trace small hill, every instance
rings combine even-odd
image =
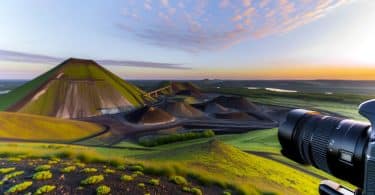
[[[62,142],[66,142],[73,141],[93,135],[98,133],[104,130],[104,127],[92,123],[77,121],[67,120],[35,115],[26,114],[20,113],[0,112],[0,139],[13,140],[41,141]]]
[[[168,102],[165,108],[165,110],[169,113],[174,116],[180,117],[193,118],[200,117],[204,116],[204,113],[197,109],[193,107],[186,103],[182,102]]]
[[[0,97],[0,110],[26,113],[50,116],[61,118],[80,118],[131,110],[144,106],[146,102],[154,100],[146,95],[146,93],[105,69],[94,61],[90,60],[75,59],[71,58],[33,80],[15,89],[9,93]]]
[[[172,91],[177,95],[185,95],[197,97],[201,97],[202,96],[202,92],[201,94],[199,87],[190,82],[171,82]]]
[[[170,164],[176,163],[180,165],[180,169],[184,170],[192,175],[202,175],[206,178],[218,181],[224,184],[229,184],[241,189],[246,194],[311,194],[317,192],[317,186],[319,185],[320,179],[275,161],[251,154],[246,153],[234,147],[217,140],[212,140],[207,142],[197,143],[193,145],[179,144],[171,144],[163,150],[156,153],[141,155],[140,158],[151,160],[150,164],[163,162],[166,158]]]
[[[139,123],[143,124],[147,124],[160,123],[169,122],[175,120],[175,118],[166,112],[158,108],[152,107],[150,107],[142,116],[139,121]]]
[[[175,120],[175,117],[172,116],[168,113],[161,109],[153,107],[146,106],[146,107],[136,110],[126,115],[125,117],[129,122],[143,124],[148,124],[163,123],[170,122]]]
[[[242,111],[249,112],[257,111],[258,109],[256,105],[244,97],[236,96],[220,96],[213,99],[212,102],[214,102],[228,108],[231,108]]]

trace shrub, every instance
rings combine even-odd
[[[3,181],[8,180],[10,179],[18,176],[24,174],[24,171],[16,171],[5,175],[3,179]]]
[[[87,185],[96,184],[102,182],[104,180],[104,176],[102,175],[94,175],[96,176],[91,176],[81,181],[82,186],[83,185]]]
[[[76,166],[68,166],[63,168],[60,170],[62,173],[69,173],[76,170]]]
[[[78,162],[74,164],[76,165],[76,166],[80,168],[84,168],[86,165],[83,163]]]
[[[124,181],[128,182],[133,180],[133,177],[129,175],[122,175],[120,179],[123,181]]]
[[[51,192],[56,189],[56,186],[52,185],[46,185],[39,187],[34,194],[35,195],[41,195],[46,193]]]
[[[138,183],[137,186],[141,188],[145,188],[145,184],[143,183]]]
[[[135,171],[134,173],[133,171],[132,177],[136,177],[142,175],[144,175],[143,172],[139,171]]]
[[[51,165],[45,164],[47,165],[41,165],[35,168],[35,171],[45,171],[51,169]]]
[[[170,178],[169,176],[169,181],[170,181],[178,185],[185,186],[189,183],[187,181],[184,177],[180,176],[171,176]]]
[[[32,179],[37,180],[44,180],[51,179],[52,177],[52,173],[49,171],[39,171],[41,172],[36,172],[32,177]]]
[[[50,161],[49,159],[48,164],[56,164],[60,161],[51,160]]]
[[[185,186],[182,188],[182,191],[191,193],[195,195],[201,195],[203,194],[201,190],[198,188],[192,187],[192,188]]]
[[[185,185],[182,189],[182,191],[187,192],[191,192],[191,188],[186,186]]]
[[[8,168],[0,168],[0,174],[6,174],[10,172],[15,171],[16,168],[15,167],[12,167]]]
[[[112,174],[110,173],[115,173],[115,170],[107,168],[107,169],[104,170],[105,173]]]
[[[109,194],[111,190],[110,187],[109,187],[105,185],[100,185],[102,186],[99,186],[96,190],[97,195],[102,195]]]
[[[212,130],[206,130],[202,132],[203,136],[204,137],[208,137],[206,138],[211,137],[215,136],[215,132]]]
[[[85,173],[90,173],[97,172],[97,169],[95,168],[85,168],[81,171]]]
[[[156,186],[158,186],[160,184],[160,180],[158,179],[150,179],[149,182],[149,184]]]
[[[133,166],[129,166],[128,169],[131,171],[142,171],[140,172],[144,171],[144,170],[143,166],[139,165],[131,165]]]
[[[126,166],[122,164],[120,166],[119,164],[116,168],[116,169],[121,170],[125,170],[126,168]]]
[[[198,188],[193,187],[192,189],[191,187],[191,193],[193,193],[195,195],[202,195],[203,194],[201,190]]]
[[[17,162],[21,161],[21,158],[17,157],[9,157],[7,160],[11,162]]]
[[[6,193],[16,193],[21,192],[25,190],[31,186],[32,185],[32,181],[26,181],[21,183],[20,183],[13,186],[6,191]]]
[[[202,132],[194,132],[178,133],[166,135],[152,135],[142,137],[138,139],[139,144],[143,146],[150,147],[166,144],[172,143],[180,141],[184,141],[193,139],[213,137],[215,135],[214,131],[210,130],[206,130]]]
[[[226,190],[224,191],[223,191],[222,195],[231,195],[231,192]]]

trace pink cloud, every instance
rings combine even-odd
[[[150,44],[162,47],[174,48],[194,52],[198,52],[204,50],[211,50],[225,48],[249,39],[258,39],[269,36],[286,33],[306,24],[323,17],[332,10],[348,1],[346,0],[273,0],[261,0],[257,1],[251,0],[229,0],[211,1],[205,0],[193,1],[183,0],[177,1],[159,0],[160,5],[158,10],[155,5],[151,11],[155,14],[141,23],[136,22],[127,26],[132,26],[131,31],[125,28],[121,28],[132,34],[138,39]],[[129,12],[131,16],[138,13]],[[144,3],[150,3],[148,0]]]
[[[219,4],[220,9],[221,8],[225,8],[229,6],[230,4],[230,0],[221,0]]]

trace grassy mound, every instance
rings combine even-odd
[[[103,112],[111,112],[115,110],[130,110],[141,107],[153,98],[147,97],[146,93],[135,86],[123,80],[91,60],[69,59],[50,71],[31,81],[15,89],[9,93],[0,97],[0,110],[16,111],[26,113],[60,117],[61,118],[75,118],[99,115]]]
[[[246,193],[262,193],[271,192],[283,194],[312,194],[316,193],[317,187],[320,181],[319,179],[290,167],[268,159],[246,153],[232,146],[228,145],[216,140],[213,140],[208,142],[161,151],[157,153],[143,155],[142,158],[152,161],[158,162],[167,160],[171,163],[177,163],[191,172],[195,171],[197,176],[204,180],[213,181],[219,180],[223,185],[232,184]]]
[[[32,140],[30,141],[55,141],[60,142],[71,141],[86,137],[99,132],[103,130],[103,127],[90,123],[78,121],[65,120],[42,116],[18,113],[0,112],[0,138],[7,139]]]

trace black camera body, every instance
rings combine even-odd
[[[284,122],[280,125],[278,133],[279,141],[282,147],[281,153],[285,156],[297,162],[307,165],[312,165],[332,175],[356,185],[359,189],[352,191],[340,185],[330,181],[323,181],[318,189],[321,194],[358,194],[375,195],[375,129],[372,130],[375,124],[375,100],[370,100],[363,103],[359,106],[359,113],[370,121],[370,123],[365,123],[358,121],[338,117],[334,117],[320,114],[321,113],[300,109],[296,109],[289,112]]]

